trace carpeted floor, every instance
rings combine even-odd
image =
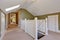
[[[57,33],[49,31],[49,35],[45,36],[38,40],[60,40],[60,33]]]
[[[27,34],[22,30],[17,28],[18,29],[14,28],[16,29],[9,30],[7,31],[5,36],[4,36],[3,40],[33,40],[33,38]]]

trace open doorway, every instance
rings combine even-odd
[[[16,14],[10,14],[10,24],[16,24]]]
[[[16,12],[11,12],[13,13],[9,13],[8,16],[8,29],[14,28],[18,27],[18,13]]]

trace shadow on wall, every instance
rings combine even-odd
[[[25,18],[28,19],[34,19],[34,17],[31,13],[24,9],[20,9],[18,13],[19,13],[20,17],[20,19],[24,20]]]

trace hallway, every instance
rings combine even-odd
[[[34,39],[22,30],[18,28],[13,28],[15,29],[7,30],[7,31],[3,39],[4,40],[32,40]]]
[[[0,0],[0,40],[37,40],[39,37],[39,40],[60,40],[60,0]],[[43,36],[42,38],[40,37]]]

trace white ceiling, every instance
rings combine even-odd
[[[13,6],[20,5],[18,4],[23,5],[24,3],[24,1],[22,0],[0,0],[0,8],[6,13],[12,12],[17,10],[21,8],[21,5],[19,8],[12,10],[8,12],[5,11],[5,9]]]
[[[25,8],[26,9],[30,12],[35,16],[47,14],[58,12],[60,12],[60,0],[34,0],[36,1],[32,0],[0,0],[0,8],[6,13],[13,12],[11,11],[15,11],[21,8]],[[5,10],[5,9],[13,6],[20,4],[22,6],[14,10],[7,12]]]
[[[36,16],[36,15],[40,15],[49,14],[51,13],[60,12],[60,0],[38,0],[36,1],[26,9],[29,10],[32,14]]]

